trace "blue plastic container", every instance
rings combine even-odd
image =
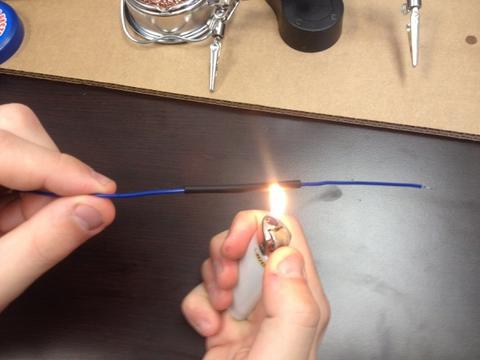
[[[20,19],[15,12],[12,7],[0,0],[0,64],[4,62],[13,56],[20,46],[24,37],[24,30]]]

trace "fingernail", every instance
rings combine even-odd
[[[102,216],[98,210],[93,207],[84,204],[80,204],[75,207],[74,212],[74,216],[77,221],[82,228],[87,231],[92,231],[98,228],[103,225],[103,220]]]
[[[92,171],[92,175],[97,181],[99,183],[103,186],[104,186],[114,181],[104,175],[97,172],[93,170]]]
[[[277,265],[277,271],[282,275],[289,278],[303,278],[303,264],[302,260],[298,254],[292,254],[287,257],[283,260]]]

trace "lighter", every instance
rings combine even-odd
[[[271,212],[262,219],[261,228],[261,232],[257,232],[250,240],[246,253],[239,263],[238,281],[233,293],[233,302],[230,311],[231,315],[237,320],[245,320],[257,304],[262,294],[263,272],[265,263],[268,259],[272,252],[280,247],[289,245],[291,238],[291,234],[287,227],[279,219],[285,210],[286,204],[286,196],[285,191],[277,184],[270,186],[270,202]]]

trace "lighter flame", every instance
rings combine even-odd
[[[269,189],[270,199],[270,215],[278,219],[285,213],[287,201],[285,190],[282,187],[275,183],[271,185]]]

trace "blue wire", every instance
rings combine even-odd
[[[153,196],[165,195],[180,194],[185,192],[185,188],[174,188],[170,189],[157,189],[138,192],[123,193],[107,194],[95,194],[95,196],[102,198],[116,199],[129,198],[135,198]]]
[[[427,188],[423,184],[411,183],[388,182],[368,181],[338,181],[326,180],[328,181],[306,182],[301,182],[301,187],[316,187],[330,185],[344,186],[346,185],[369,186],[400,187],[405,188],[412,188],[423,189]],[[103,193],[92,194],[100,198],[115,199],[138,198],[142,197],[166,195],[181,194],[186,192],[185,188],[172,188],[168,189],[156,189],[138,192],[118,193],[109,194]],[[53,197],[57,197],[58,195],[54,193],[45,191],[32,191],[31,193]]]
[[[116,199],[135,198],[164,195],[180,194],[185,192],[185,188],[173,188],[171,189],[157,189],[138,192],[118,193],[109,194],[103,193],[92,194],[98,198]],[[51,192],[41,191],[33,191],[34,194],[49,196],[54,197],[59,196],[56,194]]]
[[[335,185],[342,186],[346,185],[375,186],[397,187],[422,189],[426,188],[424,185],[415,183],[408,183],[390,182],[368,181],[334,181],[326,180],[328,181],[308,182],[302,182],[302,187],[314,187],[330,185]]]

